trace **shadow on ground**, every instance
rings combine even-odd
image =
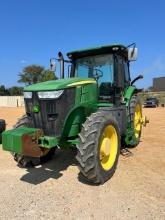
[[[55,154],[51,160],[38,166],[31,168],[26,169],[27,171],[27,173],[26,174],[22,176],[20,180],[32,184],[36,185],[48,180],[49,178],[57,179],[63,176],[62,171],[66,170],[69,166],[77,166],[77,163],[75,158],[76,154],[76,149],[69,149],[67,150],[57,150]],[[78,176],[78,181],[84,184],[89,185],[96,186],[99,184],[95,183],[92,183],[83,177],[81,173],[79,173]],[[125,148],[122,148],[121,153],[124,157],[133,156],[133,153],[129,150]]]
[[[70,165],[75,166],[76,164],[75,156],[76,154],[76,150],[72,149],[68,149],[70,150],[57,150],[57,151],[52,159],[48,162],[36,167],[32,168],[28,168],[26,174],[22,176],[20,180],[32,184],[36,185],[41,183],[51,178],[56,179],[60,178],[63,174],[60,172],[66,170]]]

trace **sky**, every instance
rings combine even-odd
[[[152,77],[165,76],[165,0],[68,0],[0,0],[0,84],[7,86],[21,85],[17,83],[18,78],[18,74],[25,66],[33,64],[39,64],[49,69],[49,61],[51,57],[56,57],[59,50],[65,54],[70,51],[78,49],[116,43],[121,43],[127,46],[135,41],[138,48],[138,57],[137,61],[131,63],[131,77],[132,79],[139,74],[143,74],[145,78],[137,83],[140,88],[152,86]]]

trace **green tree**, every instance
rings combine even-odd
[[[18,74],[19,78],[18,82],[23,83],[25,83],[25,85],[29,85],[34,84],[40,82],[51,80],[53,80],[57,79],[54,73],[54,72],[47,70],[45,70],[45,68],[39,65],[31,65],[27,66],[23,69],[21,73]]]
[[[30,66],[26,66],[21,73],[18,74],[20,75],[18,75],[20,79],[19,78],[18,82],[23,83],[25,83],[25,85],[30,85],[36,83],[41,82],[42,74],[43,70],[44,72],[44,67],[43,67],[39,65],[28,65]]]
[[[10,95],[13,96],[18,96],[23,95],[23,88],[21,87],[14,86],[8,89]]]
[[[23,88],[21,87],[14,86],[10,88],[5,88],[4,84],[3,86],[2,84],[0,87],[0,96],[18,96],[23,95]]]
[[[51,80],[55,80],[58,78],[56,77],[54,72],[49,70],[45,70],[42,72],[42,76],[41,80],[42,82]]]
[[[8,89],[6,89],[4,85],[1,85],[0,88],[0,96],[4,96],[9,95],[9,93]]]

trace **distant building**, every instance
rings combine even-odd
[[[160,77],[158,78],[153,78],[153,91],[159,92],[160,91],[165,91],[165,77]]]

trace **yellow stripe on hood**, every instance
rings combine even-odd
[[[83,85],[84,84],[88,84],[93,83],[94,84],[97,82],[94,80],[84,80],[86,81],[82,81],[69,84],[67,87],[76,86]]]

